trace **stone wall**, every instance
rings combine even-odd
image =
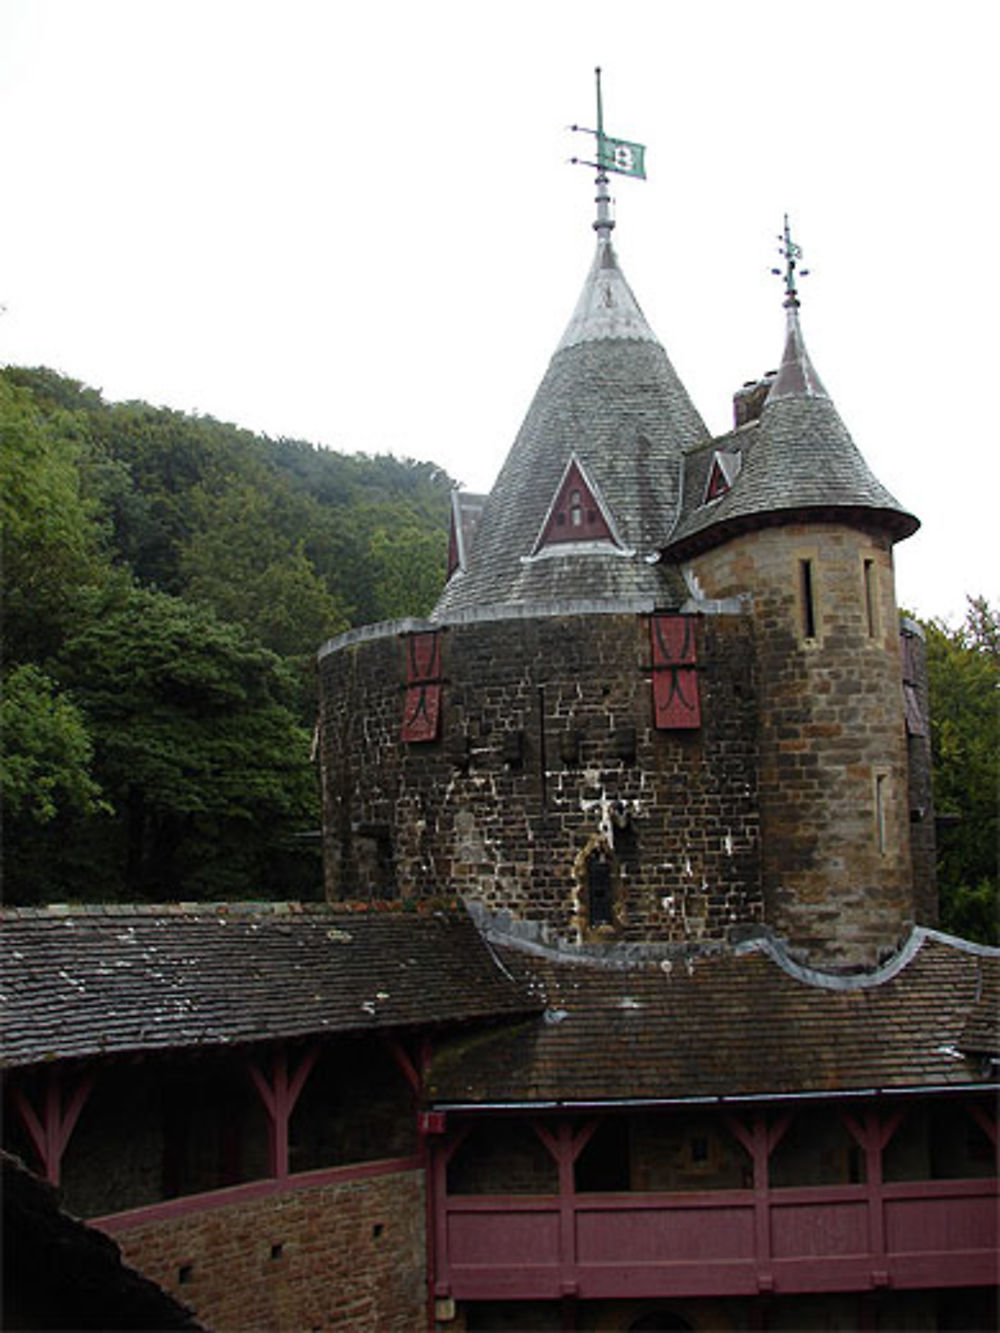
[[[466,622],[441,629],[443,679],[441,736],[428,744],[401,741],[405,638],[391,632],[334,648],[321,657],[321,716],[327,894],[330,899],[458,894],[580,940],[601,937],[671,941],[721,939],[732,923],[761,920],[758,849],[756,714],[752,626],[744,616],[696,617],[702,721],[697,731],[657,731],[653,724],[649,616],[632,614],[598,614]],[[586,887],[587,859],[593,852],[610,859],[613,922],[597,926],[589,919]]]
[[[901,646],[905,663],[904,676],[912,670],[912,684],[919,720],[908,730],[907,747],[909,783],[910,838],[914,885],[916,921],[920,924],[937,927],[939,920],[936,862],[935,812],[932,785],[932,765],[926,643],[922,628],[915,622],[904,616],[901,629]]]
[[[869,965],[897,945],[915,917],[910,850],[909,783],[891,547],[886,537],[827,522],[761,530],[733,540],[696,558],[692,569],[705,596],[717,598],[751,593],[757,637],[762,865],[767,918],[799,953],[819,962]]]
[[[344,1330],[353,1333],[407,1333],[426,1325],[425,1204],[423,1173],[414,1171],[294,1190],[255,1201],[205,1209],[127,1229],[117,1225],[113,1231],[125,1260],[193,1309],[201,1322],[216,1333],[244,1333],[248,1329]]]

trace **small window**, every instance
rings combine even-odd
[[[579,490],[575,490],[571,492],[570,501],[570,517],[572,526],[577,528],[582,526],[583,522],[583,507]]]
[[[886,804],[888,785],[888,774],[880,773],[875,776],[875,824],[876,842],[879,853],[884,854],[886,850]]]
[[[809,559],[803,559],[799,561],[800,573],[800,589],[802,628],[803,637],[808,640],[814,640],[816,636],[816,621],[813,570],[813,562]]]
[[[590,927],[613,925],[611,860],[605,852],[597,850],[592,853],[587,862],[587,884],[588,918]]]
[[[863,578],[866,627],[868,637],[875,637],[877,630],[876,614],[875,567],[873,559],[867,558],[863,562]]]

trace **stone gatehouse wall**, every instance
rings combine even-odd
[[[329,899],[461,895],[522,919],[529,917],[577,940],[595,936],[676,941],[721,939],[732,924],[762,919],[758,828],[755,657],[752,623],[744,616],[695,616],[702,725],[694,731],[658,731],[653,724],[649,615],[627,613],[509,618],[416,628],[439,630],[441,647],[441,734],[431,742],[405,743],[400,735],[404,704],[406,636],[385,627],[356,642],[335,643],[322,653],[320,696],[326,888]],[[585,889],[587,856],[596,851],[610,856],[614,911],[611,925],[591,926]]]
[[[290,1329],[382,1333],[408,1333],[427,1324],[424,1173],[416,1170],[294,1189],[249,1201],[189,1209],[180,1215],[132,1226],[120,1218],[105,1224],[121,1248],[124,1260],[190,1306],[204,1326],[220,1333]]]

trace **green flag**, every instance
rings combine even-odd
[[[598,165],[603,169],[645,179],[644,160],[644,146],[639,144],[610,137],[599,133],[598,140]]]

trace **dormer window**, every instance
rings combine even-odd
[[[713,466],[706,494],[706,502],[718,498],[730,489],[730,485],[722,469],[716,460]]]
[[[581,462],[573,455],[567,464],[554,495],[531,555],[536,557],[543,549],[571,543],[586,543],[596,549],[601,547],[621,550],[623,545],[618,535],[613,519],[596,486],[588,476]]]
[[[737,451],[726,451],[716,450],[713,456],[702,504],[708,504],[726,494],[731,488],[740,472],[742,464],[742,454]]]

